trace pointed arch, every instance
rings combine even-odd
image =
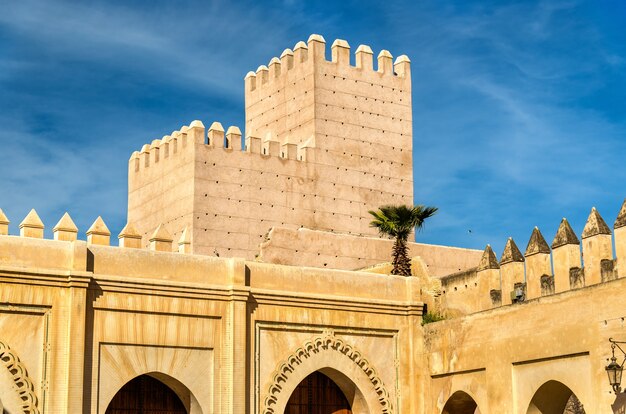
[[[534,394],[528,406],[526,413],[529,414],[563,414],[567,405],[573,401],[572,397],[576,395],[570,388],[561,382],[554,380],[549,380],[541,385]],[[580,414],[584,414],[584,409],[581,403],[579,410]],[[578,401],[577,397],[574,401]]]
[[[17,354],[4,342],[0,341],[0,362],[9,373],[11,377],[18,395],[19,402],[19,410],[25,414],[41,414],[38,405],[38,401],[33,382],[29,376],[25,366],[20,360]]]
[[[272,375],[262,410],[262,414],[282,414],[292,393],[301,381],[313,372],[318,371],[327,376],[335,382],[350,401],[354,414],[393,414],[394,412],[389,393],[374,367],[369,362],[362,353],[341,339],[334,336],[334,332],[326,332],[307,341],[280,363]]]
[[[445,405],[443,409],[442,414],[474,414],[481,413],[476,402],[472,396],[464,391],[459,390],[455,392],[450,396]]]
[[[109,409],[119,404],[122,398],[121,394],[132,394],[137,387],[148,387],[152,390],[152,394],[158,394],[163,396],[163,403],[168,405],[172,412],[179,412],[187,414],[203,414],[198,402],[194,395],[185,385],[175,378],[169,375],[159,372],[150,372],[139,374],[125,382],[123,386],[116,392],[106,404],[106,413],[117,413]],[[179,410],[178,401],[183,410]],[[138,383],[143,381],[143,385]]]

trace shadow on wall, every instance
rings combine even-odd
[[[626,414],[626,393],[619,393],[616,397],[615,401],[611,406],[614,414]]]

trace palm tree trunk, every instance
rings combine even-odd
[[[392,250],[392,262],[393,266],[391,274],[396,275],[411,276],[411,261],[409,257],[408,252],[407,242],[404,238],[397,237],[394,242]]]

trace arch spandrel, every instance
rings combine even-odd
[[[592,383],[590,374],[591,368],[588,354],[568,358],[564,358],[532,364],[527,364],[514,366],[513,372],[515,387],[515,407],[518,413],[530,413],[534,411],[528,411],[537,393],[546,383],[559,383],[571,391],[589,411],[598,399],[593,397],[596,384]]]
[[[283,360],[272,374],[261,402],[261,414],[282,414],[292,393],[296,388],[306,377],[314,372],[318,371],[327,376],[336,383],[349,400],[354,414],[395,414],[396,412],[389,394],[382,380],[375,369],[361,352],[331,332],[326,332],[307,341]]]
[[[2,409],[12,413],[29,414],[39,414],[40,411],[33,381],[29,376],[26,367],[20,360],[17,354],[4,342],[0,341],[0,372],[0,399],[2,399]]]

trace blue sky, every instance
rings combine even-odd
[[[439,0],[396,2],[366,1],[322,2],[138,1],[106,1],[22,0],[0,4],[0,206],[11,219],[11,233],[33,206],[45,221],[47,234],[65,210],[69,212],[83,233],[99,214],[116,235],[125,223],[127,161],[131,152],[195,119],[243,127],[243,76],[311,33],[321,33],[330,45],[335,38],[347,39],[354,49],[361,43],[370,45],[376,53],[385,47],[395,56],[406,53],[412,60],[414,127],[415,201],[440,207],[440,212],[416,238],[422,242],[481,248],[490,242],[499,255],[509,235],[524,249],[535,224],[550,242],[562,217],[567,217],[579,235],[591,207],[595,205],[611,226],[626,194],[626,8],[625,1],[453,1]]]

